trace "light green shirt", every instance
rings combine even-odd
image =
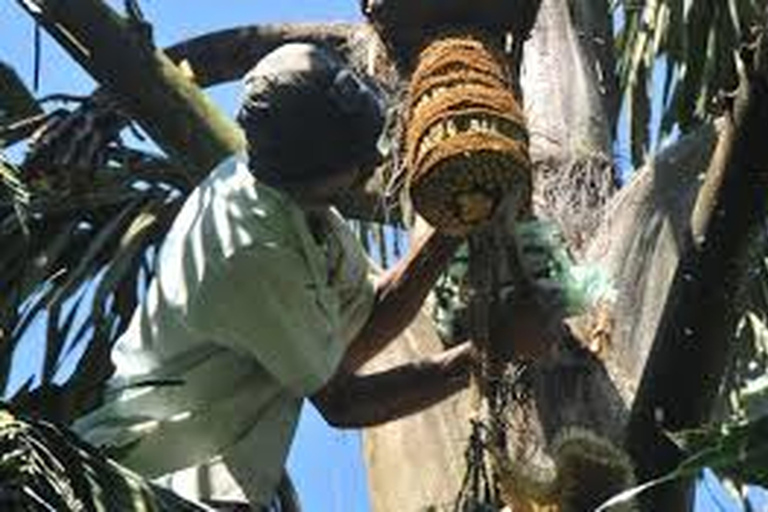
[[[281,192],[256,182],[243,163],[233,158],[221,163],[187,200],[167,236],[159,255],[157,272],[140,307],[112,353],[117,372],[111,382],[107,404],[74,425],[92,444],[128,446],[124,464],[151,478],[210,460],[215,455],[224,455],[227,466],[250,497],[269,497],[280,476],[304,397],[318,390],[334,373],[348,345],[368,317],[374,299],[368,261],[353,234],[333,209],[325,214],[328,229],[323,243],[318,244],[310,231],[302,210]]]

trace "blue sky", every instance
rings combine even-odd
[[[305,510],[309,512],[360,511],[368,511],[367,486],[360,453],[360,437],[358,433],[329,429],[314,409],[306,406],[289,459],[289,469],[297,484]],[[164,0],[142,0],[141,5],[147,18],[153,23],[156,44],[164,46],[210,31],[242,25],[269,23],[311,21],[347,21],[360,20],[358,0],[280,0],[264,1],[218,0],[214,2],[183,2]],[[32,86],[34,54],[33,41],[33,25],[27,15],[14,1],[0,2],[0,59],[12,65],[27,83]],[[54,93],[88,94],[96,84],[57,45],[44,35],[43,39],[39,89],[35,93],[39,97]],[[698,510],[740,511],[717,484],[711,475],[707,475],[697,489]],[[238,84],[229,84],[209,91],[225,112],[232,115],[237,101]],[[22,357],[33,358],[34,350],[25,353]],[[111,1],[112,5],[119,8],[123,2]],[[34,368],[34,361],[29,360],[27,367]],[[767,505],[758,511],[768,511]]]

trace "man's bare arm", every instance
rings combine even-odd
[[[366,323],[358,334],[352,341],[340,365],[338,374],[352,374],[364,364],[381,351],[407,327],[415,317],[430,290],[464,239],[443,235],[430,228],[429,232],[416,241],[407,255],[394,267],[382,275],[376,285],[376,296],[372,312]]]
[[[339,374],[318,392],[310,398],[324,417],[331,425],[341,428],[357,428],[382,424],[422,410],[441,401],[467,386],[469,382],[470,372],[474,359],[474,350],[468,342],[434,356],[405,364],[391,369],[367,375]]]

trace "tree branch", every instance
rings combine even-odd
[[[127,109],[142,125],[158,144],[171,155],[188,166],[192,172],[200,176],[225,157],[242,147],[242,136],[240,131],[171,61],[162,51],[156,49],[143,33],[132,30],[130,24],[99,0],[19,0],[20,4],[98,81],[122,99]]]
[[[165,50],[167,56],[177,64],[186,61],[193,71],[195,82],[203,88],[240,79],[255,63],[268,53],[287,41],[308,41],[341,49],[345,47],[352,35],[360,29],[361,25],[349,23],[325,24],[306,23],[304,24],[282,24],[258,26],[245,26],[210,33],[172,45]]]
[[[628,433],[628,447],[636,462],[641,478],[651,478],[672,470],[680,461],[680,454],[663,433],[698,427],[708,420],[724,374],[729,347],[738,317],[736,296],[744,278],[743,253],[751,232],[766,216],[768,156],[761,132],[768,123],[768,73],[754,64],[764,63],[768,53],[768,38],[761,36],[757,46],[743,53],[749,75],[743,77],[735,98],[733,114],[727,118],[692,215],[688,250],[681,256],[633,407]],[[657,496],[653,506],[666,510],[679,509],[681,496]],[[673,500],[661,505],[658,499]]]

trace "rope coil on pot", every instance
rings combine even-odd
[[[406,108],[405,159],[408,171],[407,184],[414,209],[436,228],[448,234],[463,235],[490,220],[503,199],[509,197],[516,212],[527,211],[530,203],[531,185],[531,166],[528,150],[528,135],[522,110],[514,93],[502,55],[494,47],[475,36],[447,36],[434,41],[419,54],[417,66],[411,77]]]

